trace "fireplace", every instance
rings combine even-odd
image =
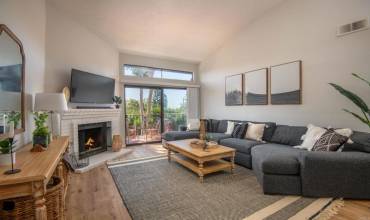
[[[106,151],[108,147],[111,147],[112,139],[111,122],[99,122],[101,123],[96,123],[82,124],[78,125],[78,132],[79,154],[79,158],[85,158],[102,152]]]

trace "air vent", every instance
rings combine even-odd
[[[368,29],[369,27],[369,19],[367,18],[368,19],[364,19],[357,21],[353,22],[353,23],[346,24],[339,26],[337,32],[337,36],[341,36],[352,33],[359,31]]]

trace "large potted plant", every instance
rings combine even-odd
[[[43,112],[34,112],[34,119],[36,128],[35,129],[33,132],[33,146],[39,150],[42,149],[46,149],[50,141],[50,133],[48,128],[45,124],[48,117],[48,114]]]
[[[11,157],[10,153],[11,151],[12,144],[9,138],[7,138],[5,139],[0,141],[0,165],[10,165],[11,163],[11,158],[14,158],[13,159],[13,163],[15,163],[15,152],[13,152],[13,157]]]
[[[338,85],[333,83],[328,83],[344,96],[354,103],[360,110],[362,114],[358,114],[350,111],[346,109],[342,109],[346,112],[352,115],[370,128],[370,112],[369,108],[365,102],[364,100],[354,93]],[[358,75],[354,73],[352,73],[353,76],[369,85],[370,87],[370,81],[369,81]]]

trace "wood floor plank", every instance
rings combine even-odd
[[[103,219],[108,220],[112,219],[131,220],[129,213],[122,200],[118,190],[106,165],[102,165],[82,174],[71,174],[66,200],[66,220],[98,220]],[[330,218],[333,220],[370,220],[370,200],[345,200],[344,206],[339,210],[338,214]],[[166,154],[166,150],[159,144],[149,144],[145,145],[131,146],[128,148],[133,149],[133,152],[115,160],[115,161],[137,159],[137,158],[148,157]]]

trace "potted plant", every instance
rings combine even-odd
[[[36,128],[35,129],[33,132],[33,144],[34,148],[37,147],[41,147],[45,149],[46,149],[50,141],[50,133],[47,126],[45,124],[48,117],[48,114],[43,112],[34,112],[34,119]]]
[[[122,103],[122,97],[118,96],[114,96],[112,99],[115,104],[116,109],[120,109],[119,108]]]
[[[10,165],[11,163],[11,155],[10,155],[12,144],[9,138],[7,138],[5,139],[0,141],[0,165]],[[13,152],[13,163],[15,163],[15,152]]]
[[[339,85],[332,83],[328,83],[341,94],[351,101],[358,107],[362,114],[358,114],[354,112],[350,111],[346,109],[342,109],[346,112],[350,114],[365,124],[370,128],[370,110],[368,106],[364,100],[354,93],[346,89],[345,89]],[[352,73],[353,76],[358,79],[370,86],[370,81],[369,81],[355,73]]]
[[[7,116],[8,123],[12,122],[14,123],[14,127],[17,128],[18,128],[20,120],[21,120],[21,114],[20,112],[12,111],[8,113],[7,113],[6,117]]]

